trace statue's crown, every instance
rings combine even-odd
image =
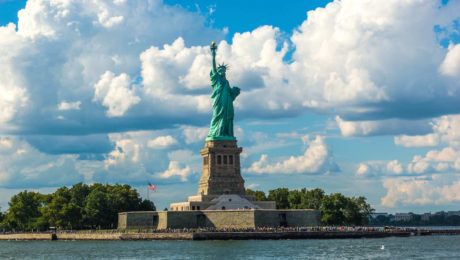
[[[228,70],[229,69],[229,65],[224,63],[220,64],[219,64],[217,68],[218,69],[223,69]]]

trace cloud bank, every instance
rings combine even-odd
[[[434,190],[429,201],[439,201],[435,197],[455,188],[456,178],[449,184],[427,180],[427,176],[458,173],[460,94],[459,84],[460,50],[458,41],[460,2],[452,1],[442,4],[436,1],[403,1],[341,0],[308,12],[307,18],[291,33],[286,33],[271,25],[265,25],[248,32],[240,32],[226,37],[225,30],[207,27],[206,18],[177,6],[170,6],[159,0],[125,1],[29,0],[25,8],[18,13],[18,23],[0,27],[0,118],[1,147],[0,187],[58,186],[83,181],[139,183],[151,178],[164,182],[190,180],[199,170],[199,158],[194,152],[207,133],[205,126],[210,117],[209,79],[210,59],[208,43],[215,39],[219,45],[218,60],[230,63],[229,80],[243,90],[235,104],[237,120],[273,120],[292,117],[312,112],[334,116],[342,136],[396,135],[394,143],[405,148],[432,147],[430,151],[413,157],[411,161],[368,161],[356,166],[359,177],[383,177],[382,182],[388,192],[383,204],[390,205],[429,200],[421,195],[424,188]],[[261,144],[251,150],[260,159],[246,166],[249,173],[315,174],[338,170],[330,151],[321,134],[309,142],[303,154],[282,156],[262,155],[267,147],[284,147],[280,142]],[[397,189],[400,181],[406,189]]]

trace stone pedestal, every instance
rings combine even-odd
[[[244,181],[241,175],[240,164],[240,155],[243,149],[237,146],[237,141],[221,140],[215,140],[213,141],[206,141],[205,146],[200,153],[202,157],[202,173],[198,187],[198,191],[197,195],[189,196],[187,202],[178,202],[169,204],[171,211],[227,210],[250,209],[276,209],[276,203],[273,201],[255,201],[255,196],[246,196],[245,193]]]
[[[203,159],[202,164],[202,173],[199,184],[198,190],[198,194],[203,196],[210,195],[232,194],[243,195],[245,194],[244,181],[241,175],[240,168],[240,153],[242,152],[242,148],[237,146],[236,141],[206,141],[205,146],[200,152]]]

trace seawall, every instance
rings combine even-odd
[[[4,234],[0,234],[0,240],[18,240],[16,241],[25,240],[194,240],[194,233],[188,232],[166,233],[135,233],[113,232],[86,232],[64,233],[59,233],[54,234],[48,233],[24,233]]]
[[[0,234],[0,240],[55,240],[55,237],[53,237],[53,234],[47,233],[14,233],[10,234]]]
[[[129,233],[115,231],[113,232],[79,232],[71,233],[59,232],[55,234],[45,233],[28,233],[0,234],[0,240],[269,240],[292,239],[347,239],[397,237],[405,237],[421,235],[460,235],[460,230],[438,230],[434,232],[430,231],[417,232],[409,231],[382,232],[380,231],[296,231],[248,232],[165,232],[143,233],[139,232]]]
[[[120,239],[125,240],[194,240],[194,234],[196,233],[179,232],[181,233],[130,233],[122,234],[120,238]]]
[[[55,235],[57,236],[57,240],[120,240],[120,238],[123,233],[119,232],[110,233],[102,232],[104,233],[90,232],[86,233],[82,232],[72,233],[61,233],[59,232]]]

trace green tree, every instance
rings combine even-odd
[[[139,210],[144,211],[156,211],[156,207],[152,201],[144,199],[144,201],[143,199],[140,205]]]
[[[61,229],[71,229],[92,228],[96,227],[105,228],[115,228],[119,212],[126,211],[134,211],[138,210],[151,211],[155,210],[155,204],[151,201],[142,199],[137,191],[128,185],[123,185],[117,184],[113,185],[96,183],[90,186],[82,183],[77,183],[70,188],[64,187],[59,188],[53,194],[46,195],[25,191],[13,196],[9,204],[10,207],[5,216],[0,213],[0,222],[3,217],[3,223],[0,227],[8,229],[22,230],[39,229],[46,229],[50,226],[55,226]]]
[[[366,225],[368,221],[369,214],[373,212],[373,210],[364,197],[347,197],[339,193],[336,193],[324,196],[321,204],[320,208],[322,215],[321,219],[323,224],[330,225]]]
[[[115,227],[118,217],[118,213],[124,211],[134,211],[139,210],[142,203],[142,200],[136,190],[131,188],[129,185],[121,185],[118,184],[106,186],[106,193],[108,205],[109,213],[109,217],[108,221],[111,228]]]
[[[352,199],[354,204],[355,203],[357,205],[359,212],[360,217],[360,221],[355,223],[357,223],[357,225],[365,225],[369,224],[369,215],[375,211],[371,206],[368,202],[367,204],[366,198],[362,196],[359,197],[355,198],[354,196]]]
[[[354,198],[345,197],[345,208],[342,209],[343,214],[345,218],[344,224],[349,225],[362,225],[363,223],[363,215],[361,214],[359,205],[356,203],[356,199]]]
[[[310,190],[303,188],[299,190],[290,190],[286,188],[279,188],[269,191],[268,199],[276,202],[278,209],[316,209],[321,211],[322,217],[322,222],[327,225],[364,225],[368,223],[368,215],[373,212],[372,207],[367,202],[365,197],[347,197],[339,193],[337,193],[326,195],[323,190],[318,188]],[[248,190],[248,194],[254,194],[255,192],[251,190]]]
[[[302,201],[303,192],[298,190],[290,190],[288,196],[289,208],[292,209],[299,209],[303,208]]]
[[[446,219],[445,223],[450,226],[459,226],[460,224],[460,216],[456,215],[451,215],[453,216],[448,216],[444,219]]]
[[[74,211],[75,216],[79,216],[76,218],[71,223],[71,228],[79,229],[85,227],[84,218],[84,209],[87,197],[90,192],[90,187],[87,185],[82,183],[78,183],[74,185],[69,189],[70,197],[70,202],[66,210],[70,212],[70,211]]]
[[[83,213],[84,225],[90,227],[112,228],[116,227],[119,212],[128,211],[147,210],[155,210],[155,205],[150,200],[142,200],[138,192],[129,185],[119,185],[121,184],[109,185],[95,184],[90,186],[89,187],[89,192],[84,201]]]
[[[246,195],[253,196],[255,197],[256,201],[267,201],[267,196],[266,198],[265,192],[257,190],[247,189],[246,190]]]
[[[74,185],[69,189],[70,196],[71,198],[71,202],[78,206],[78,207],[83,208],[85,205],[85,201],[90,191],[90,187],[87,185],[82,183],[78,183]]]
[[[82,214],[81,209],[76,203],[72,201],[72,194],[68,188],[62,187],[52,194],[51,193],[49,201],[46,205],[42,210],[42,214],[43,218],[48,220],[49,225],[57,227],[63,229],[72,229],[80,227],[81,225]]]
[[[89,194],[86,199],[84,210],[85,224],[89,225],[92,228],[99,227],[99,228],[103,227],[104,228],[110,225],[109,220],[111,218],[110,213],[108,206],[108,200],[106,194],[103,190],[97,189],[93,189]]]
[[[288,209],[289,207],[289,198],[288,200],[289,194],[289,190],[286,188],[279,188],[277,189],[271,190],[269,191],[268,200],[271,201],[275,201],[276,203],[277,209]]]
[[[4,214],[1,210],[1,207],[0,209],[0,229],[3,229],[4,227],[4,222],[3,224],[4,218]]]
[[[320,207],[321,213],[321,222],[326,225],[342,225],[346,224],[346,218],[343,210],[347,207],[347,201],[346,197],[339,193],[335,193],[333,194],[324,196]]]
[[[445,215],[443,214],[435,214],[431,216],[429,222],[430,225],[443,225],[445,222]]]
[[[38,221],[41,216],[40,210],[43,206],[45,201],[45,196],[39,193],[35,192],[30,192],[26,190],[15,195],[11,199],[9,203],[9,208],[4,218],[5,225],[10,229],[21,230],[43,229],[43,226],[40,225],[40,221]]]
[[[322,189],[316,188],[317,189],[310,190],[302,189],[303,197],[302,195],[302,200],[301,202],[302,208],[309,209],[314,209],[319,210],[323,199],[325,195],[324,196],[324,192]]]
[[[413,221],[413,223],[418,225],[421,221],[421,216],[417,214],[413,214],[412,223]]]

